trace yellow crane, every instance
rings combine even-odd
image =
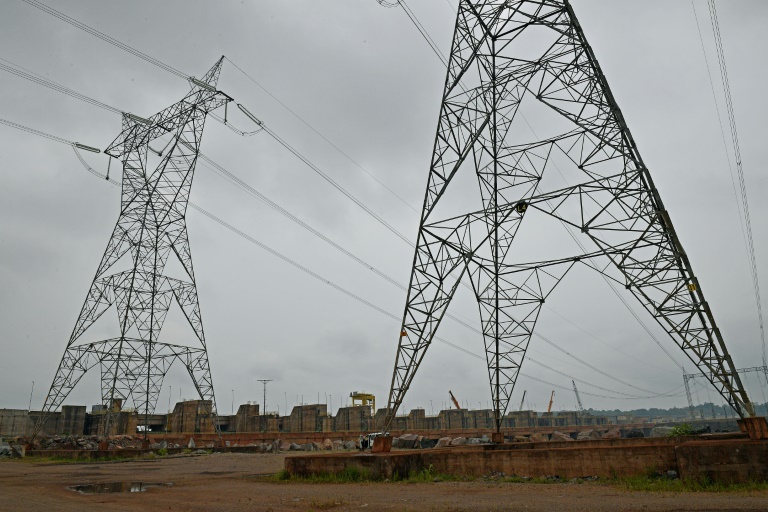
[[[449,390],[449,393],[450,397],[454,404],[456,408],[456,409],[461,410],[461,408],[457,400],[453,394],[451,390]]]
[[[547,414],[550,414],[551,412],[552,407],[553,403],[553,398],[555,393],[554,389],[551,394],[551,395],[547,411]]]

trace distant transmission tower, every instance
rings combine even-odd
[[[634,295],[724,397],[742,416],[755,414],[673,225],[593,52],[568,1],[488,0],[460,0],[407,298],[388,403],[387,429],[399,407],[462,279],[466,277],[478,301],[497,432],[500,426],[543,303],[571,267],[581,263],[622,285]],[[592,243],[595,251],[559,259],[523,264],[512,261],[512,244],[525,215],[544,214],[581,233],[582,239]],[[446,214],[449,209],[457,210],[466,193],[452,200],[450,184],[461,171],[473,172],[479,184],[478,209],[472,213]],[[536,119],[546,119],[555,133],[526,144],[517,114],[524,102],[536,111]],[[543,193],[544,172],[554,166],[572,174],[580,184]]]
[[[233,99],[216,89],[223,57],[200,79],[190,78],[191,90],[183,99],[147,119],[130,114],[123,114],[123,130],[104,152],[123,163],[120,215],[74,328],[46,399],[36,433],[40,430],[49,414],[59,407],[86,372],[98,364],[101,372],[101,402],[109,410],[99,432],[108,436],[112,414],[130,398],[139,415],[153,414],[165,374],[176,359],[186,366],[200,398],[210,404],[209,416],[215,424],[215,398],[198,298],[185,218],[189,196],[207,114]],[[161,342],[160,332],[172,302],[177,303],[194,332],[194,338],[182,346]],[[118,324],[117,336],[97,341],[83,341],[83,335],[111,306],[115,306]],[[183,269],[183,280],[163,275],[169,258],[177,259]],[[150,143],[163,136],[170,136],[166,147],[159,151],[150,148]],[[147,167],[148,150],[160,156],[160,163],[152,170]]]

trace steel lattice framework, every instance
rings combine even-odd
[[[497,432],[501,423],[543,303],[565,274],[576,264],[586,264],[629,290],[741,416],[755,414],[694,272],[613,95],[568,1],[496,0],[460,0],[422,214],[388,404],[387,430],[397,411],[461,281],[467,274],[479,306]],[[534,211],[544,213],[580,232],[596,246],[593,252],[561,259],[525,264],[511,262],[511,247],[523,218]],[[483,209],[453,218],[439,218],[434,212],[458,171],[470,167],[478,179]],[[521,145],[512,130],[522,101],[535,101],[568,128],[564,133]],[[543,174],[555,153],[585,179],[584,183],[548,192],[540,191]]]
[[[120,215],[74,328],[46,399],[37,429],[41,428],[47,416],[58,408],[88,370],[100,365],[102,402],[111,411],[118,400],[126,403],[130,397],[139,415],[153,413],[166,374],[174,361],[180,360],[189,372],[200,398],[210,404],[211,414],[215,414],[215,398],[197,292],[185,217],[194,173],[207,114],[231,101],[230,97],[216,89],[223,57],[200,79],[190,78],[191,90],[182,100],[146,119],[130,114],[123,114],[122,131],[104,152],[123,163]],[[161,343],[160,332],[173,301],[178,304],[197,338],[184,345]],[[83,334],[114,304],[117,313],[119,336],[95,342],[81,342]],[[163,274],[169,258],[177,258],[185,274],[184,279],[174,279]],[[148,145],[163,135],[171,137],[165,149],[159,153]],[[148,149],[159,155],[161,160],[155,169],[147,169]],[[130,261],[128,270],[108,274],[120,259]],[[109,434],[109,413],[101,431]]]

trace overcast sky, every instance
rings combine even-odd
[[[188,74],[200,76],[224,54],[364,168],[418,210],[423,200],[445,70],[401,9],[384,9],[374,0],[264,0],[245,2],[92,2],[67,0],[55,3],[55,8]],[[714,101],[690,1],[573,0],[574,8],[653,176],[738,368],[760,365],[761,347],[747,256],[727,160]],[[398,322],[346,296],[192,210],[186,215],[219,412],[229,415],[232,402],[262,401],[261,378],[270,378],[266,408],[283,412],[298,402],[343,404],[352,390],[369,390],[385,407],[399,333]],[[26,408],[34,379],[32,407],[40,409],[119,212],[119,190],[85,171],[70,147],[0,125],[0,407]],[[597,275],[581,269],[568,276],[548,301],[536,329],[547,338],[634,388],[602,376],[534,337],[528,353],[533,359],[598,387],[578,383],[585,408],[679,407],[686,403],[680,369],[664,354]],[[0,57],[112,106],[147,117],[179,100],[189,89],[186,82],[22,2],[10,0],[0,5]],[[414,250],[376,222],[266,134],[243,139],[216,122],[207,123],[202,152],[360,258],[403,283],[408,281]],[[768,252],[765,122],[768,49],[768,4],[759,1],[719,2],[719,16],[751,208],[755,248],[765,290]],[[406,294],[204,167],[199,166],[190,200],[316,273],[398,317],[402,315]],[[369,177],[226,61],[218,86],[414,242],[419,215]],[[102,149],[120,133],[119,116],[0,71],[0,117]],[[430,413],[447,406],[449,389],[470,408],[487,407],[490,394],[484,362],[441,343],[432,345],[405,401],[405,410],[422,406]],[[412,0],[408,3],[446,55],[450,50],[456,0]],[[525,389],[527,406],[545,410],[552,386],[521,376],[510,404],[515,409]],[[695,0],[722,117],[725,113],[706,1]],[[179,364],[167,376],[157,410],[165,411],[172,388],[173,399],[194,397],[192,383]],[[480,336],[448,320],[441,327],[440,336],[482,356]],[[528,230],[529,244],[560,244],[564,255],[577,250],[562,228]],[[92,371],[64,403],[93,405],[99,402],[98,371]],[[183,342],[191,335],[180,313],[170,313],[162,334],[168,342]],[[627,292],[626,298],[678,361],[688,360]],[[479,324],[477,307],[468,291],[461,289],[450,311]],[[522,372],[570,389],[571,379],[526,361]],[[556,387],[554,410],[575,409],[574,393]],[[649,395],[637,388],[676,395],[668,398],[620,400],[595,395]],[[104,172],[108,163],[105,155],[85,154],[91,167]],[[753,375],[746,379],[753,400],[765,401]],[[254,125],[232,108],[229,119],[246,130]],[[702,383],[693,400],[716,398]]]

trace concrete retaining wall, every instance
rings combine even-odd
[[[380,454],[353,454],[304,455],[285,459],[285,467],[292,474],[303,476],[326,473],[340,473],[350,466],[367,471],[375,478],[407,477],[411,473],[431,467],[437,473],[474,477],[479,477],[493,473],[533,477],[557,476],[565,479],[593,476],[608,478],[642,475],[652,471],[676,471],[684,478],[700,478],[704,476],[715,482],[745,482],[751,480],[768,480],[768,441],[754,441],[742,439],[694,441],[679,438],[675,440],[638,439],[563,443],[564,447],[508,445],[470,447],[466,446],[410,452],[395,452]]]

